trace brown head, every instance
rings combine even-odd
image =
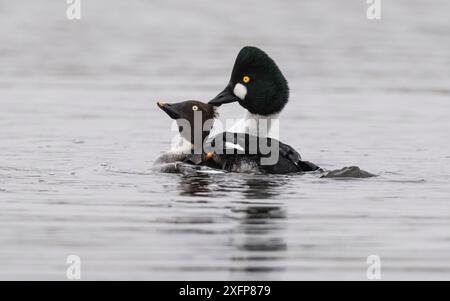
[[[182,101],[184,102],[173,103],[157,102],[158,107],[162,109],[171,118],[177,121],[179,131],[182,137],[193,144],[194,144],[195,132],[199,136],[201,132],[201,143],[203,143],[204,139],[208,136],[213,124],[214,119],[217,115],[215,108],[213,105],[194,100]]]

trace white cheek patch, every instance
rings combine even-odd
[[[244,100],[247,93],[247,89],[243,84],[239,83],[237,83],[234,88],[233,92],[236,96],[242,100]]]

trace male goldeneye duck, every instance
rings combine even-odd
[[[269,127],[267,136],[271,137],[276,136],[270,130],[273,120],[276,119],[287,103],[289,98],[289,87],[286,79],[277,65],[265,52],[256,47],[246,46],[239,53],[234,64],[229,82],[225,89],[214,98],[208,102],[215,106],[233,102],[238,102],[246,111],[245,117],[241,120],[233,125],[230,131],[237,132],[245,132],[256,135],[261,135],[258,131],[258,125],[260,121],[264,120]]]
[[[246,110],[246,114],[244,118],[237,122],[228,130],[232,132],[245,133],[259,136],[263,135],[269,137],[279,137],[273,126],[274,122],[287,103],[289,98],[289,87],[286,79],[277,65],[265,52],[256,47],[246,46],[239,53],[234,64],[229,82],[225,89],[214,98],[208,102],[216,107],[226,103],[237,102]],[[303,170],[316,170],[320,168],[311,163],[310,165],[304,166]],[[266,128],[266,133],[260,130],[263,124]]]
[[[301,161],[300,155],[291,147],[273,138],[253,136],[247,133],[243,134],[238,134],[226,132],[216,136],[209,137],[210,131],[217,114],[214,105],[192,100],[182,102],[169,104],[164,102],[158,102],[157,105],[171,118],[176,120],[178,127],[181,136],[188,146],[183,152],[167,154],[158,159],[158,163],[179,161],[197,165],[205,165],[210,167],[228,171],[239,172],[266,173],[281,174],[315,170],[319,168],[312,163],[305,161]],[[277,160],[272,164],[262,164],[262,158],[266,158],[270,156],[267,152],[263,152],[260,147],[261,146],[278,146]],[[250,141],[253,141],[257,147],[253,149],[249,147]],[[198,120],[202,123],[197,124]],[[231,142],[232,147],[228,146]]]

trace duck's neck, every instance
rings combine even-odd
[[[239,120],[231,126],[230,130],[231,132],[246,133],[257,136],[263,137],[267,137],[278,138],[279,123],[278,114],[268,115],[259,115],[253,114],[246,110],[245,117]]]
[[[209,132],[205,132],[205,136],[202,137],[200,136],[198,141],[195,141],[195,143],[179,134],[176,136],[172,142],[171,150],[170,151],[174,153],[186,154],[190,154],[193,153],[198,154],[203,152],[203,145],[204,139],[208,136]],[[192,140],[196,140],[193,137]]]

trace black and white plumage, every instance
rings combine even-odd
[[[306,161],[302,161],[299,153],[290,146],[270,137],[261,137],[245,133],[224,132],[210,137],[210,131],[213,125],[210,121],[214,119],[217,114],[213,105],[192,100],[171,104],[158,102],[158,106],[179,123],[180,136],[186,141],[189,147],[182,152],[168,152],[157,159],[157,164],[181,162],[201,166],[205,166],[231,172],[240,172],[282,174],[317,170],[318,166]],[[194,145],[195,129],[195,120],[194,115],[200,113],[202,118],[198,118],[201,122],[201,145]],[[269,164],[264,164],[264,160],[273,156],[277,159]],[[180,125],[190,123],[190,131],[187,131]]]
[[[299,153],[289,145],[283,143],[274,138],[254,136],[246,133],[240,133],[224,132],[213,137],[208,138],[205,144],[205,148],[206,152],[210,146],[216,155],[212,158],[223,170],[243,172],[248,171],[257,171],[262,173],[279,174],[313,171],[320,168],[312,163],[306,161],[302,161]],[[275,155],[276,161],[272,164],[263,164],[262,158],[267,158],[274,154],[268,151],[274,151],[279,153]]]

